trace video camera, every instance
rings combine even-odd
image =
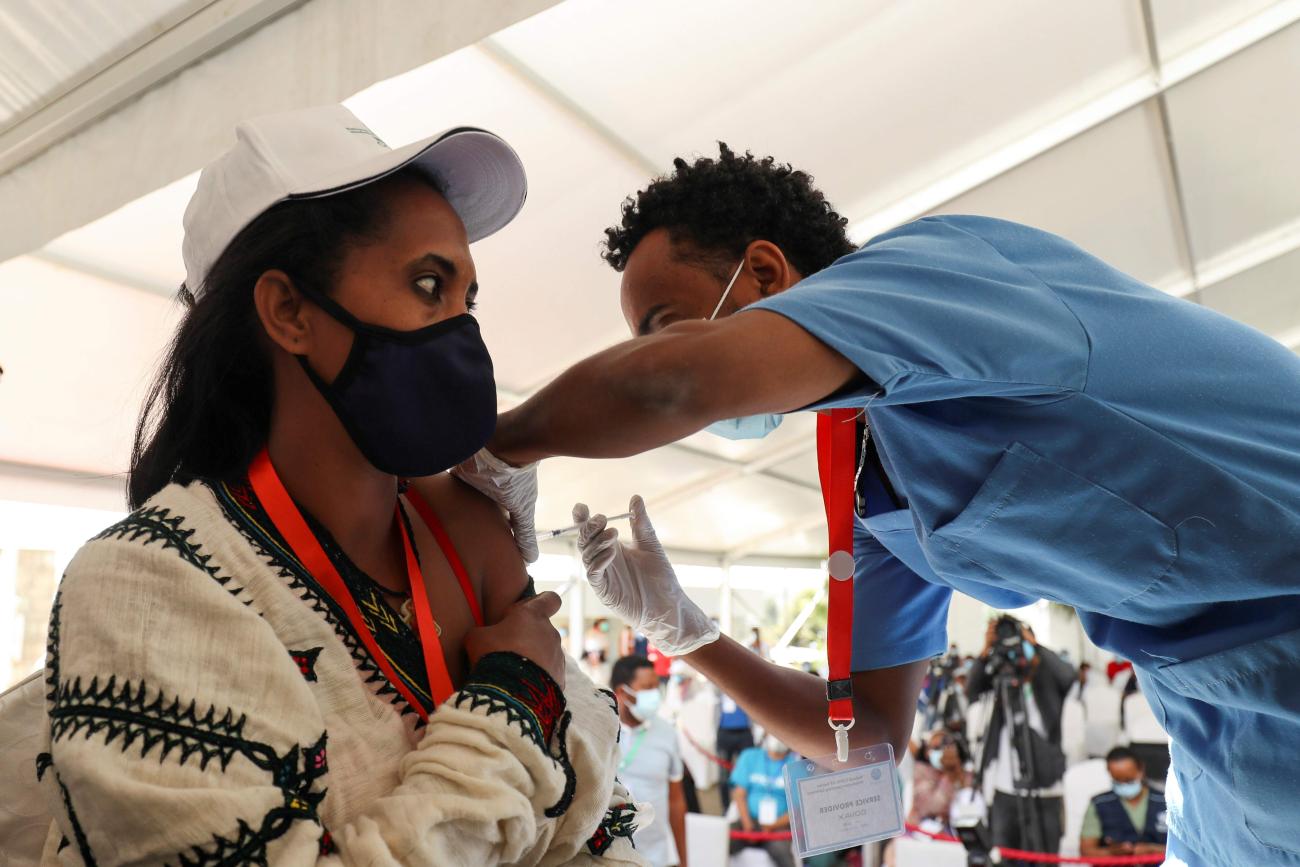
[[[923,725],[927,731],[939,725],[951,731],[960,732],[965,728],[964,706],[957,696],[962,691],[955,678],[962,670],[962,660],[956,653],[930,659],[926,684],[921,697],[923,708]]]
[[[930,660],[929,677],[933,680],[945,680],[953,677],[962,666],[962,661],[959,655],[951,654],[935,657]]]
[[[1027,674],[1031,662],[1025,653],[1024,645],[1023,626],[1017,619],[1008,615],[1002,615],[995,624],[995,639],[989,657],[989,669],[996,673]]]

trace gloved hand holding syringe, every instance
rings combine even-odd
[[[571,524],[573,525],[543,533],[536,534],[535,538],[539,541],[552,539],[575,533],[581,528],[582,524]],[[605,520],[611,521],[627,519],[633,516],[631,512],[626,512],[618,515],[610,516]]]

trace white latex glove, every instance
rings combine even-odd
[[[509,521],[518,547],[525,562],[534,563],[539,557],[535,526],[535,509],[538,492],[537,463],[517,467],[509,465],[484,448],[450,471],[453,475],[494,501],[509,514]]]
[[[578,544],[589,581],[601,601],[649,639],[662,652],[670,656],[682,656],[720,638],[719,629],[683,591],[649,520],[642,497],[634,496],[630,501],[632,540],[629,544],[620,544],[616,528],[607,527],[605,515],[590,516],[588,506],[580,503],[573,508],[573,520],[580,525]]]

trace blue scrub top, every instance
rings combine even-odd
[[[745,308],[784,315],[855,363],[868,383],[816,406],[865,406],[888,480],[909,508],[873,509],[856,536],[855,670],[880,668],[937,655],[946,648],[946,609],[953,588],[997,607],[1016,607],[1044,598],[1074,606],[1092,641],[1133,661],[1153,708],[1174,737],[1171,820],[1179,840],[1214,863],[1300,864],[1300,760],[1295,758],[1300,742],[1300,357],[1250,327],[1142,284],[1057,236],[1015,223],[973,216],[942,216],[900,226],[782,293]],[[1238,834],[1201,830],[1199,817],[1221,828],[1223,810],[1239,809]],[[1198,795],[1177,806],[1177,783],[1195,781]],[[1233,736],[1259,744],[1256,752],[1233,747]]]

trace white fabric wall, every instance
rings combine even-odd
[[[454,0],[385,0],[380,4],[350,0],[309,0],[227,48],[187,68],[126,105],[0,177],[0,261],[28,251],[203,166],[233,143],[232,129],[239,118],[316,104],[339,102],[375,82],[402,73],[469,44],[555,4],[556,0],[501,0],[467,3]],[[97,4],[114,5],[114,0],[97,0]]]

